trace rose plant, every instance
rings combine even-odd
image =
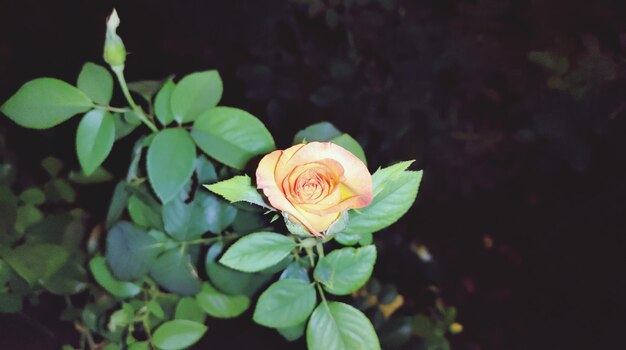
[[[304,336],[309,349],[379,349],[381,345],[373,325],[363,312],[343,301],[332,300],[332,296],[349,296],[364,286],[371,277],[377,255],[372,234],[391,225],[406,213],[416,199],[422,172],[407,170],[413,161],[401,162],[369,173],[363,149],[355,139],[324,122],[307,127],[295,135],[293,145],[277,151],[272,135],[258,118],[238,108],[219,106],[223,83],[217,70],[190,73],[180,79],[127,83],[124,75],[126,50],[117,29],[121,21],[114,10],[107,23],[104,57],[114,75],[98,64],[85,63],[75,86],[55,78],[41,78],[25,83],[0,109],[4,114],[19,125],[35,129],[51,128],[79,114],[84,114],[76,131],[76,150],[82,178],[89,179],[107,173],[103,166],[117,140],[132,134],[138,135],[126,177],[116,185],[105,221],[95,226],[93,232],[106,232],[104,250],[95,245],[83,256],[92,278],[87,288],[65,292],[69,301],[87,291],[90,295],[80,311],[67,316],[81,333],[80,347],[115,349],[184,349],[198,342],[206,331],[205,318],[236,318],[248,310],[258,294],[251,316],[256,323],[274,329],[291,342]],[[47,285],[26,275],[36,268],[24,269],[12,259],[18,240],[1,242],[0,265],[45,291]],[[111,107],[115,76],[128,106]],[[262,157],[256,168],[255,181],[243,171],[255,157]],[[149,134],[134,132],[143,123]],[[23,234],[28,238],[32,233],[26,227]],[[98,242],[97,233],[88,242]],[[50,264],[45,259],[32,264]]]

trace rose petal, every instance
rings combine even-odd
[[[293,169],[296,166],[313,162],[323,159],[331,159],[337,161],[343,167],[344,175],[341,181],[355,195],[346,199],[348,205],[341,204],[342,207],[361,208],[370,204],[373,198],[372,187],[372,179],[368,169],[362,161],[347,150],[335,144],[328,142],[311,142],[298,149],[298,152],[291,157],[284,167]]]
[[[282,157],[284,156],[285,151],[276,150],[262,158],[257,169],[256,174],[257,188],[262,189],[264,193],[267,197],[271,205],[278,210],[287,212],[301,223],[313,234],[317,236],[323,236],[320,232],[322,230],[317,230],[305,215],[304,215],[292,205],[279,188],[276,181],[275,173]]]

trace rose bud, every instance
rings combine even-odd
[[[290,224],[300,224],[312,235],[321,236],[339,220],[348,209],[368,207],[373,198],[371,174],[363,162],[349,151],[335,144],[328,142],[311,142],[311,143],[295,145],[285,150],[278,150],[264,156],[260,162],[256,172],[257,188],[261,189],[273,207],[283,212]]]
[[[116,32],[117,28],[120,23],[119,17],[115,8],[107,20],[107,29],[105,39],[103,59],[112,67],[124,66],[126,57],[126,50],[122,40]]]

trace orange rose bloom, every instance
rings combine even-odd
[[[345,211],[352,208],[361,208],[370,204],[373,198],[371,175],[363,162],[349,151],[335,144],[328,142],[312,142],[305,144],[299,144],[284,150],[278,150],[266,155],[260,162],[256,172],[257,187],[262,190],[273,207],[288,214],[290,220],[301,223],[310,233],[320,237],[340,216]]]

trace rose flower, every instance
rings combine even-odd
[[[285,150],[278,150],[266,155],[260,162],[256,172],[257,187],[262,190],[273,207],[288,214],[289,221],[302,224],[313,235],[320,236],[348,209],[365,207],[369,205],[373,199],[371,175],[363,162],[349,151],[331,142],[311,142],[306,144],[295,145]]]

